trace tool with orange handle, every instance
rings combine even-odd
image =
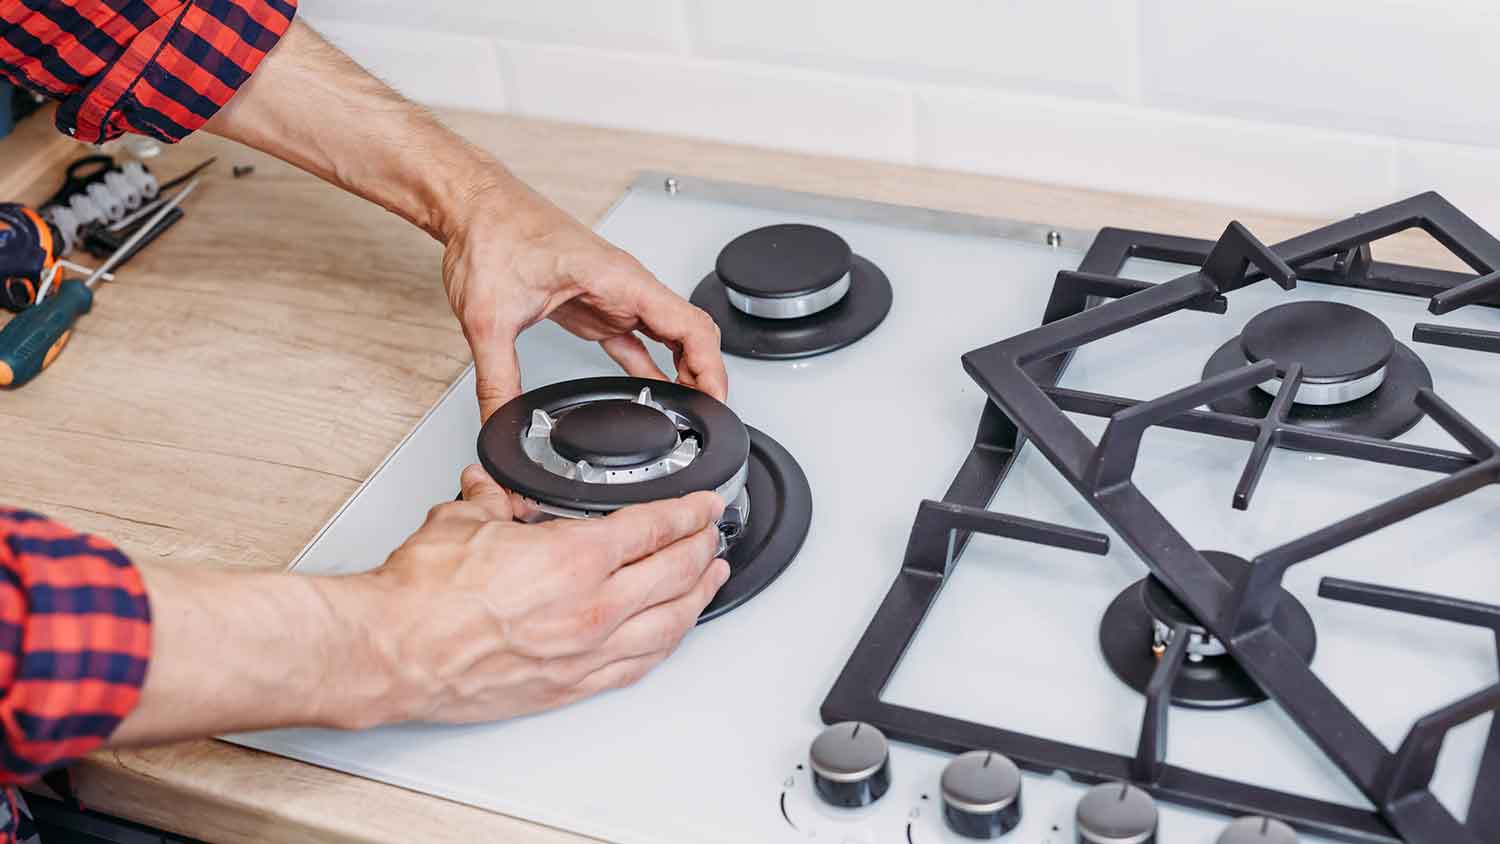
[[[33,304],[44,278],[57,264],[63,251],[63,239],[60,232],[36,210],[17,203],[0,203],[0,307],[17,312]]]
[[[18,387],[28,382],[53,363],[70,338],[77,319],[90,310],[93,300],[93,287],[130,254],[139,243],[197,187],[198,180],[194,179],[168,201],[131,237],[85,280],[68,279],[54,285],[50,294],[14,317],[0,329],[0,387]]]

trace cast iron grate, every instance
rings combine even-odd
[[[1500,242],[1437,194],[1428,192],[1267,247],[1236,222],[1216,242],[1119,229],[1101,230],[1078,270],[1059,273],[1040,327],[963,355],[964,368],[988,395],[973,447],[942,500],[921,502],[899,574],[820,709],[823,721],[859,720],[874,724],[894,739],[955,753],[981,748],[1004,753],[1024,768],[1045,773],[1060,771],[1081,782],[1132,781],[1164,801],[1232,816],[1257,815],[1280,819],[1307,833],[1363,844],[1495,844],[1500,841],[1500,717],[1492,720],[1466,820],[1459,821],[1429,790],[1443,738],[1456,726],[1500,707],[1500,685],[1491,686],[1417,720],[1396,752],[1389,751],[1292,649],[1269,620],[1283,576],[1291,566],[1426,510],[1500,481],[1500,447],[1429,389],[1419,393],[1419,406],[1462,447],[1441,449],[1305,427],[1286,421],[1299,374],[1291,371],[1262,420],[1199,409],[1217,397],[1268,380],[1273,363],[1250,364],[1149,401],[1064,389],[1057,385],[1074,349],[1180,309],[1224,313],[1227,293],[1269,277],[1288,290],[1299,279],[1425,297],[1435,315],[1469,304],[1500,306]],[[1129,757],[883,702],[881,693],[972,535],[982,534],[1100,554],[1108,552],[1107,536],[985,510],[1028,439],[1262,688],[1376,807],[1373,811],[1247,784],[1172,765],[1167,760],[1169,689],[1183,663],[1188,637],[1178,628],[1148,687],[1137,752]],[[1292,448],[1439,473],[1439,480],[1257,555],[1242,582],[1227,582],[1131,482],[1142,435],[1152,425],[1254,443],[1231,503],[1246,507],[1274,447]],[[1325,578],[1318,593],[1324,598],[1488,628],[1500,643],[1500,606]],[[1373,261],[1369,243],[1411,227],[1424,229],[1479,275]],[[1421,324],[1413,340],[1500,353],[1500,333]],[[1201,270],[1155,285],[1116,277],[1131,256],[1199,266]],[[1069,411],[1110,419],[1097,445],[1073,424]]]

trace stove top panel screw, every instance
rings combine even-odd
[[[836,807],[855,808],[870,805],[883,796],[890,788],[889,746],[885,735],[872,725],[861,722],[840,722],[826,728],[812,743],[809,756],[815,790],[825,802]]]
[[[680,189],[679,181],[674,177],[669,177],[665,179],[663,187],[666,193],[674,195],[678,193]]]
[[[947,764],[941,776],[941,788],[945,819],[951,830],[966,838],[981,840],[995,839],[1013,830],[1022,820],[1021,792],[1022,780],[1019,768],[1006,756],[989,751],[977,750],[957,756]]]
[[[1216,844],[1297,844],[1296,832],[1288,825],[1278,820],[1260,817],[1243,817],[1230,824],[1216,841]]]
[[[1054,230],[1049,230],[1046,234],[1045,239],[1048,246],[1056,248],[1060,246],[1063,240],[1061,232]]]
[[[1102,783],[1090,789],[1078,802],[1075,819],[1078,844],[1155,844],[1158,816],[1155,800],[1143,790],[1127,783]]]

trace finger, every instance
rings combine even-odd
[[[515,349],[515,335],[507,332],[485,332],[471,336],[466,329],[474,360],[476,379],[476,394],[480,407],[481,420],[485,420],[509,400],[520,394],[521,388],[519,365]]]
[[[465,468],[461,474],[461,496],[466,501],[479,505],[490,518],[496,520],[510,521],[514,519],[514,511],[509,492],[498,485],[483,467],[477,464],[472,464]]]
[[[702,574],[694,588],[673,601],[657,605],[634,617],[618,629],[598,652],[586,658],[604,659],[600,666],[587,674],[571,691],[568,698],[576,700],[610,689],[632,684],[676,650],[685,636],[696,624],[703,610],[713,599],[730,574],[727,561],[718,560]]]
[[[727,398],[728,381],[720,345],[719,329],[707,314],[658,284],[658,291],[644,298],[640,316],[644,334],[674,349],[679,379],[721,401]]]
[[[711,525],[635,563],[616,570],[602,585],[599,599],[602,604],[611,608],[622,622],[655,605],[675,599],[686,593],[696,585],[717,554],[720,542],[720,535],[716,525]]]
[[[703,491],[679,498],[662,500],[623,508],[603,518],[569,523],[568,529],[578,532],[596,546],[599,552],[589,556],[598,560],[606,575],[625,565],[636,561],[716,523],[725,506],[723,500],[713,492]]]
[[[600,345],[613,360],[628,374],[634,377],[667,381],[671,380],[655,363],[641,339],[632,332],[607,338],[600,341]]]

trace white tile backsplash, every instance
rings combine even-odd
[[[431,105],[503,112],[506,106],[502,77],[495,44],[487,39],[440,32],[406,32],[378,26],[340,21],[316,24],[319,32],[367,69],[409,98]]]
[[[930,122],[930,148],[923,151],[924,162],[945,169],[968,170],[1014,177],[1141,194],[1198,199],[1210,188],[1217,199],[1237,205],[1287,211],[1302,215],[1331,216],[1355,212],[1389,201],[1394,191],[1394,154],[1390,144],[1377,139],[1320,130],[1284,132],[1280,128],[1230,119],[1145,110],[1133,107],[972,91],[930,89],[920,95],[922,119]]]
[[[1500,112],[1488,87],[1500,76],[1500,5],[1488,0],[1217,0],[928,0],[922,4],[857,0],[429,0],[301,0],[301,13],[407,94],[420,101],[821,153],[976,170],[1034,180],[1241,205],[1294,214],[1334,215],[1435,187],[1492,228],[1500,223]]]
[[[1493,107],[1488,89],[1500,75],[1500,53],[1494,46],[1500,35],[1500,5],[1488,0],[1323,0],[1311,3],[1304,0],[1144,0],[1141,50],[1143,95],[1146,103],[1281,122],[1350,129],[1386,135],[1476,143],[1493,143],[1500,139],[1500,110]]]
[[[707,138],[747,144],[893,161],[914,160],[914,106],[910,93],[903,87],[880,82],[761,66],[506,42],[500,47],[517,92],[514,108],[517,113],[571,121]]]
[[[701,48],[711,55],[859,72],[891,77],[971,82],[978,77],[1025,89],[1112,99],[1130,97],[1135,80],[1135,3],[1094,0],[1057,0],[1053,2],[989,2],[985,0],[928,0],[922,3],[857,0],[756,0],[704,0],[696,5],[701,20]]]

